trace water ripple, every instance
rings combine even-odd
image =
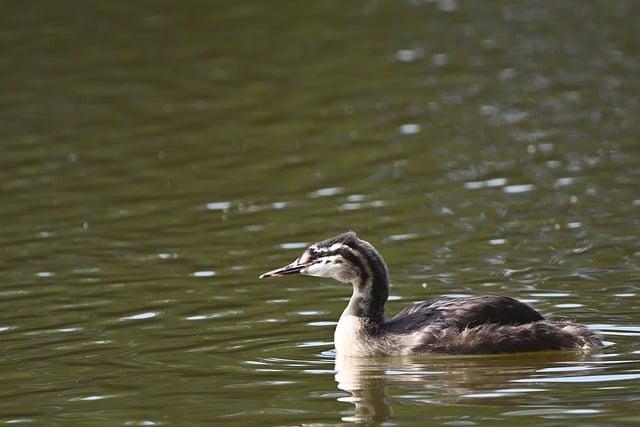
[[[580,383],[601,382],[620,381],[624,381],[636,379],[640,379],[640,374],[610,374],[608,375],[592,375],[578,376],[556,377],[541,377],[513,380],[513,382],[524,383]]]

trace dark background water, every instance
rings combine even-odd
[[[640,109],[640,11],[636,1],[490,2],[412,0],[341,2],[7,2],[0,20],[0,149],[0,422],[15,424],[50,425],[277,425],[371,423],[467,425],[634,425],[640,421],[640,328],[638,294],[640,279],[640,150],[638,124]],[[257,274],[295,259],[306,245],[352,228],[382,251],[392,271],[391,313],[414,301],[445,295],[506,294],[526,301],[553,318],[574,320],[602,330],[609,346],[597,355],[535,354],[512,356],[334,360],[331,332],[351,290],[329,280],[306,278],[258,281]]]

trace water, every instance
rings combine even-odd
[[[66,4],[43,2],[5,5],[2,21],[0,156],[0,355],[0,423],[23,425],[332,425],[353,422],[450,425],[636,425],[640,419],[640,329],[638,293],[640,278],[640,180],[638,5],[634,2],[527,3],[435,1],[369,2],[227,2]],[[352,228],[383,251],[392,274],[390,312],[430,296],[504,294],[529,302],[548,316],[578,321],[602,330],[608,347],[596,354],[533,354],[510,356],[335,360],[331,333],[350,291],[328,280],[300,277],[258,282],[257,275],[295,259],[307,244]]]

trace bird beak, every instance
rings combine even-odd
[[[294,274],[301,274],[301,270],[308,266],[308,264],[297,264],[295,261],[287,266],[270,271],[263,274],[258,277],[261,278],[275,277]]]

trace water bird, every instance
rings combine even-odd
[[[389,320],[385,319],[385,306],[389,293],[388,269],[381,255],[369,242],[359,239],[354,231],[350,231],[308,246],[300,257],[288,265],[262,274],[260,278],[299,274],[318,277],[332,278],[340,282],[352,284],[353,293],[335,329],[334,342],[336,353],[341,356],[391,356],[423,354],[489,354],[555,350],[588,350],[602,345],[600,334],[580,324],[547,320],[531,306],[510,297],[493,295],[433,299],[417,303],[401,311]]]

